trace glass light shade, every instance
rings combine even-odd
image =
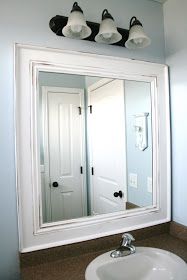
[[[142,26],[140,25],[133,25],[130,29],[129,33],[129,37],[125,44],[125,46],[129,49],[133,49],[142,48],[146,47],[151,44],[151,40],[145,33]]]
[[[110,18],[103,19],[100,25],[99,32],[96,36],[95,39],[95,41],[99,43],[112,44],[117,42],[121,40],[122,38],[122,36],[118,31],[115,24],[114,20]]]
[[[70,13],[67,24],[62,30],[62,32],[65,37],[77,39],[83,39],[89,37],[91,33],[91,29],[88,26],[85,20],[83,13],[79,11],[74,11]]]

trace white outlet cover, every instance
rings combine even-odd
[[[132,187],[137,188],[138,187],[137,184],[137,178],[138,180],[137,176],[138,177],[136,173],[129,173],[129,186]]]
[[[152,177],[147,177],[147,191],[150,193],[152,193]]]

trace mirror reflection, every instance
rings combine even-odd
[[[38,107],[38,133],[40,145],[40,167],[42,214],[44,223],[64,220],[128,210],[152,205],[153,198],[152,171],[152,137],[151,88],[149,82],[129,80],[122,80],[97,77],[40,71],[38,75],[39,92]]]

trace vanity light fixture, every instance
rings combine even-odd
[[[128,49],[132,49],[143,48],[151,44],[151,40],[145,33],[143,29],[142,23],[138,20],[137,19],[136,17],[132,17],[130,21],[130,26],[129,37],[125,44],[125,45]]]
[[[114,20],[111,14],[105,8],[102,14],[102,20],[101,24],[93,22],[86,21],[82,10],[76,1],[68,18],[64,16],[57,15],[50,20],[49,24],[50,28],[56,35],[76,39],[82,39],[90,41],[95,41],[99,43],[112,44],[125,47],[129,49],[134,49],[143,48],[149,45],[151,42],[150,38],[144,33],[143,27],[140,21],[136,17],[132,17],[130,21],[130,30],[116,27]]]
[[[99,32],[96,36],[95,39],[96,42],[101,43],[112,44],[118,42],[122,39],[122,36],[118,31],[113,18],[110,13],[109,14],[107,9],[105,9],[102,14],[102,21],[100,25]]]
[[[84,17],[84,15],[82,9],[79,7],[77,2],[76,1],[73,5],[71,12],[69,16],[67,24],[63,27],[62,32],[65,37],[67,37],[75,39],[82,39],[86,38],[91,35],[91,30],[88,26]]]

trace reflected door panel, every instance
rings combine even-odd
[[[100,214],[111,213],[117,211],[124,211],[126,203],[126,166],[125,143],[125,124],[124,101],[124,82],[119,80],[103,79],[97,82],[88,88],[89,102],[92,107],[92,112],[89,116],[90,149],[91,159],[91,165],[94,169],[94,173],[91,177],[92,207],[92,214]],[[123,196],[117,195],[120,190]]]
[[[59,92],[48,91],[46,101],[44,106],[47,107],[48,114],[47,119],[47,124],[48,144],[48,157],[44,157],[44,161],[46,168],[48,165],[48,176],[46,173],[46,182],[50,181],[49,192],[49,202],[47,206],[48,216],[48,220],[56,221],[73,218],[80,217],[83,215],[82,193],[82,178],[80,172],[80,167],[82,163],[82,157],[81,153],[82,149],[82,127],[81,118],[79,112],[79,108],[81,104],[81,95],[84,90],[72,89],[68,89],[58,88]]]

